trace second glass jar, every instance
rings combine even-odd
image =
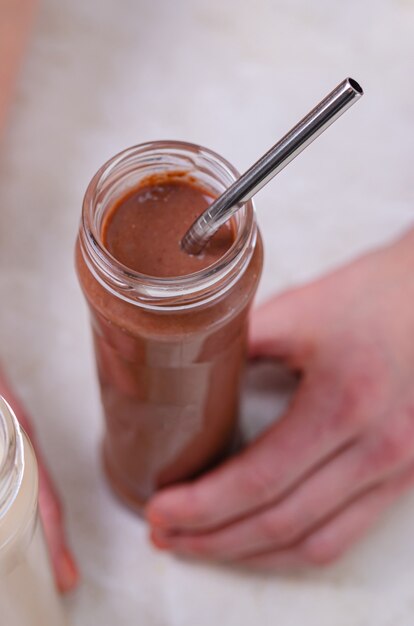
[[[0,622],[1,626],[65,626],[67,622],[55,586],[48,554],[38,513],[38,469],[33,449],[26,435],[21,428],[11,408],[0,395]]]

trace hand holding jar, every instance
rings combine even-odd
[[[154,497],[147,508],[148,519],[152,525],[152,539],[156,546],[185,555],[263,568],[285,568],[330,563],[351,547],[394,501],[414,484],[414,397],[412,381],[414,369],[414,284],[412,278],[414,263],[414,230],[395,243],[367,255],[315,282],[273,298],[253,314],[250,336],[250,349],[252,357],[282,360],[301,375],[300,385],[285,415],[246,450],[210,473],[190,483],[167,489]]]

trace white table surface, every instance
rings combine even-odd
[[[97,451],[101,423],[86,311],[74,274],[72,254],[84,189],[97,167],[121,148],[150,139],[175,138],[201,143],[225,155],[242,171],[347,74],[359,79],[367,91],[363,100],[258,196],[256,204],[268,254],[259,297],[315,276],[396,235],[413,221],[412,153],[414,136],[414,0],[313,0],[117,0],[44,0],[7,133],[0,150],[0,354],[35,419],[42,444],[64,499],[69,534],[82,569],[83,585],[66,603],[74,626],[100,625],[191,626],[233,625],[290,626],[411,626],[414,622],[414,497],[406,497],[343,562],[322,572],[293,576],[261,576],[182,562],[153,550],[146,541],[146,526],[118,504],[108,491],[101,475]],[[269,412],[269,404],[256,395],[249,399],[249,413]]]

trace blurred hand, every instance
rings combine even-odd
[[[154,545],[180,554],[265,568],[286,568],[330,563],[344,553],[401,493],[414,483],[414,231],[391,246],[372,253],[313,283],[274,298],[253,314],[250,339],[252,356],[284,360],[288,366],[302,373],[301,383],[285,415],[248,448],[213,471],[190,483],[165,489],[153,498],[147,509]]]
[[[17,418],[29,437],[35,449],[39,468],[39,504],[40,514],[48,546],[57,586],[61,592],[68,592],[76,586],[79,576],[73,557],[66,543],[64,532],[61,504],[52,480],[47,470],[35,438],[29,417],[19,398],[15,394],[4,374],[0,369],[0,395],[4,396],[13,408]]]
[[[0,394],[6,398],[12,407],[19,421],[29,436],[35,449],[39,467],[39,508],[53,566],[57,585],[62,592],[70,591],[78,582],[78,572],[72,556],[66,544],[63,527],[61,504],[36,442],[27,413],[11,387],[4,374],[0,371]],[[8,60],[3,65],[0,75],[0,131],[2,131],[6,116],[10,103],[14,84],[16,80],[17,72],[38,4],[38,0],[0,0],[0,51],[2,58]]]
[[[0,75],[0,137],[2,133],[11,102],[20,65],[37,9],[38,0],[0,0],[0,56],[2,60]]]

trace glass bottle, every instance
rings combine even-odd
[[[161,278],[141,274],[126,267],[109,254],[102,242],[102,227],[105,217],[117,201],[144,180],[165,176],[189,181],[214,197],[223,192],[238,176],[238,172],[225,160],[213,152],[193,144],[171,141],[142,144],[124,151],[105,164],[92,179],[85,195],[76,252],[77,273],[89,307],[99,381],[106,422],[103,449],[104,465],[111,485],[122,499],[139,510],[156,489],[194,476],[222,457],[228,449],[236,430],[240,384],[245,358],[248,312],[261,275],[263,256],[261,238],[256,225],[253,203],[249,202],[233,217],[234,243],[221,258],[207,268],[185,276]]]
[[[0,622],[1,626],[65,626],[66,622],[54,582],[38,513],[38,470],[33,448],[7,402],[0,395]]]

